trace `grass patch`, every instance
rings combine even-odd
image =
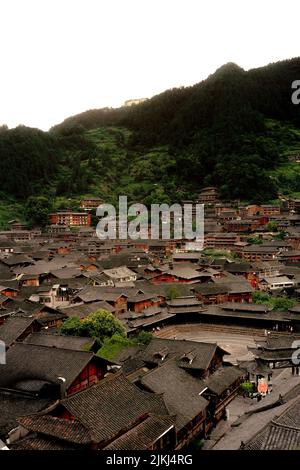
[[[152,334],[145,331],[141,331],[136,337],[132,338],[126,338],[118,334],[114,334],[111,338],[106,337],[103,342],[101,348],[98,350],[97,355],[98,356],[108,360],[113,360],[125,349],[133,346],[142,345],[148,345],[152,338]]]
[[[98,350],[97,355],[98,356],[108,360],[114,360],[121,352],[123,350],[130,347],[136,345],[132,340],[123,337],[119,335],[115,334],[110,338],[105,338],[103,342],[102,347]]]
[[[22,222],[25,222],[22,204],[15,202],[10,200],[0,199],[0,230],[5,230],[9,229],[8,223],[9,221],[14,219],[18,219]]]

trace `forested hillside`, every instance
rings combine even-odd
[[[153,159],[143,158],[145,153],[158,148],[160,154],[162,147],[169,156],[168,170],[170,175],[166,192],[174,198],[172,192],[174,187],[184,192],[196,191],[202,186],[213,184],[218,186],[224,198],[239,198],[253,200],[271,199],[276,197],[278,186],[276,178],[269,178],[269,172],[285,161],[289,154],[299,150],[300,107],[291,104],[292,82],[300,77],[300,59],[296,58],[246,72],[235,64],[225,64],[207,79],[192,87],[169,90],[138,105],[129,108],[94,110],[69,118],[54,129],[58,131],[78,123],[88,130],[102,126],[119,125],[132,131],[127,147],[141,155],[137,162],[137,167],[145,166],[144,181],[149,181],[147,169],[152,166]]]
[[[4,125],[0,130],[0,215],[9,200],[10,207],[22,207],[29,196],[44,196],[53,208],[76,207],[82,195],[97,195],[115,203],[119,194],[128,194],[130,201],[159,202],[173,202],[196,196],[202,186],[217,185],[220,189],[222,197],[227,199],[238,198],[248,201],[268,201],[276,198],[278,191],[289,193],[300,191],[299,167],[287,163],[290,155],[300,152],[300,106],[293,105],[291,99],[293,81],[300,78],[300,59],[293,59],[246,72],[235,64],[227,64],[199,84],[190,87],[169,90],[138,105],[116,109],[91,110],[67,119],[47,132],[20,126],[9,131]]]

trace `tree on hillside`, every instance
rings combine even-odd
[[[15,197],[23,200],[30,196],[38,194],[45,190],[46,186],[53,182],[57,171],[57,166],[61,156],[61,151],[58,138],[54,135],[36,129],[28,128],[24,126],[18,126],[17,128],[9,130],[2,129],[0,133],[0,185],[2,190]]]
[[[1,132],[4,133],[7,131],[8,131],[8,126],[5,124],[4,124],[0,126],[0,134]]]
[[[50,200],[43,196],[30,196],[27,200],[25,207],[25,213],[28,220],[32,225],[43,226],[47,225],[50,212],[52,208],[52,204]]]

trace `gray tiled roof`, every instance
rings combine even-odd
[[[209,390],[218,395],[222,393],[233,383],[244,375],[244,372],[237,367],[233,366],[231,367],[222,367],[218,369],[212,374],[204,381]]]
[[[86,303],[88,302],[105,301],[115,301],[121,297],[121,295],[125,295],[126,297],[126,294],[120,294],[113,291],[114,292],[108,292],[103,289],[104,288],[98,287],[86,287],[75,297],[77,297],[81,300]]]
[[[176,359],[171,359],[161,366],[149,372],[140,379],[141,384],[150,390],[156,393],[162,393],[166,404],[171,415],[176,415],[176,425],[179,431],[182,428],[200,413],[204,411],[208,403],[203,397],[198,394],[205,388],[202,381],[198,378],[194,377],[177,365]]]
[[[9,445],[10,450],[43,450],[47,451],[47,450],[51,451],[64,450],[74,450],[79,447],[74,444],[69,443],[66,441],[61,440],[45,436],[46,437],[38,436],[34,433],[35,434],[30,434],[24,438]]]
[[[89,347],[92,347],[95,342],[93,339],[85,337],[73,336],[67,336],[56,334],[48,334],[40,332],[41,333],[33,333],[26,337],[24,343],[57,348],[68,349],[78,351],[82,351]]]
[[[29,344],[23,343],[16,343],[8,349],[6,356],[6,365],[1,366],[0,387],[15,389],[15,390],[27,388],[26,382],[32,383],[34,387],[33,392],[38,385],[38,382],[48,382],[56,384],[60,383],[57,377],[64,377],[66,380],[65,384],[67,389],[88,363],[93,359],[98,361],[99,358],[88,352],[69,350]]]
[[[135,385],[128,381],[122,374],[119,374],[108,377],[97,384],[67,398],[61,401],[61,404],[87,428],[95,442],[105,441],[118,435],[120,431],[125,429],[146,413],[165,416],[169,414],[162,396],[142,391]]]
[[[60,418],[48,415],[41,415],[37,414],[37,415],[19,417],[18,422],[27,430],[43,434],[78,444],[89,444],[92,440],[88,428],[87,428],[77,420],[73,421]]]
[[[19,416],[31,413],[35,413],[47,407],[51,402],[49,399],[33,397],[27,397],[17,394],[0,392],[0,437],[4,437],[7,433],[17,426],[16,418]]]
[[[246,444],[244,450],[299,450],[300,446],[300,401],[298,397],[297,399],[292,401],[291,405],[271,421],[261,430],[250,439]]]
[[[21,336],[21,335],[35,320],[34,318],[22,317],[9,317],[0,327],[0,340],[4,341],[7,347],[8,347]]]
[[[83,318],[89,315],[90,314],[102,309],[111,312],[112,314],[115,310],[110,304],[105,301],[98,301],[100,302],[96,302],[77,304],[71,305],[60,309],[61,312],[69,317],[75,317]]]
[[[154,416],[152,415],[147,417],[144,421],[120,437],[104,448],[104,450],[119,450],[117,451],[126,450],[147,450],[152,443],[154,442],[175,424],[175,418],[171,416]]]
[[[203,370],[207,369],[218,347],[217,344],[183,340],[177,340],[157,338],[153,338],[150,343],[145,349],[142,357],[145,362],[155,364],[163,362],[157,356],[162,350],[166,359],[175,358],[180,359],[185,354],[193,353],[194,357],[193,362],[193,368]]]

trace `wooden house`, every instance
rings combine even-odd
[[[32,318],[24,317],[14,317],[8,317],[0,327],[0,340],[4,342],[7,349],[13,344],[18,341],[23,341],[26,337],[32,333],[40,330],[41,326],[36,319]]]
[[[174,419],[169,413],[162,396],[141,391],[138,387],[130,382],[121,374],[113,374],[92,387],[61,400],[55,407],[38,415],[33,415],[19,418],[19,425],[27,435],[21,444],[21,448],[31,448],[43,449],[47,448],[108,450],[112,451],[125,450],[169,450],[174,449],[176,442]],[[17,441],[14,448],[19,448]]]
[[[201,395],[209,402],[207,409],[208,418],[206,432],[213,425],[214,425],[222,418],[226,417],[226,409],[229,403],[237,396],[240,385],[243,381],[246,375],[246,373],[239,368],[234,366],[229,367],[222,367],[217,370],[204,381],[205,388]]]
[[[81,200],[80,205],[81,209],[88,211],[97,209],[98,206],[103,202],[101,198],[97,197],[88,197]]]
[[[95,383],[99,382],[104,376],[107,371],[108,362],[94,355],[93,353],[68,349],[64,349],[17,342],[8,349],[6,356],[6,366],[1,370],[0,383],[1,389],[8,389],[17,391],[21,393],[35,394],[37,396],[47,396],[56,398],[68,396],[85,389]]]
[[[221,284],[207,283],[205,284],[197,285],[194,287],[196,295],[199,301],[205,305],[214,304],[218,304],[223,303],[228,301],[229,297],[229,287],[225,284]]]
[[[127,311],[127,303],[128,295],[123,294],[114,292],[106,291],[105,288],[99,287],[92,287],[88,286],[80,292],[74,297],[73,302],[75,304],[79,302],[88,303],[96,302],[100,301],[104,301],[111,305],[114,309],[116,313],[121,313]]]
[[[36,287],[38,287],[40,284],[40,276],[36,274],[23,274],[19,277],[19,281],[21,285],[21,286]]]

